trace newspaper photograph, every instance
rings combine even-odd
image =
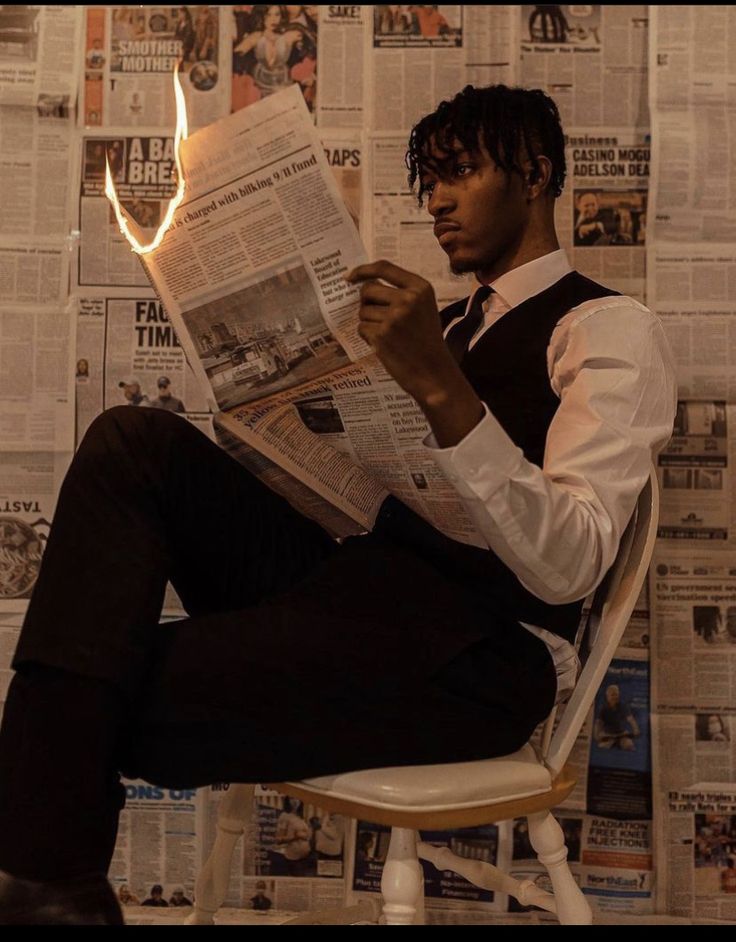
[[[244,813],[244,834],[235,847],[225,905],[238,906],[265,916],[269,911],[296,912],[341,906],[342,902],[350,836],[349,820],[313,805],[283,796],[259,784],[253,787],[252,802]],[[211,788],[198,790],[197,831],[201,861],[206,860],[215,838],[220,802],[232,786],[226,783],[216,783]]]
[[[85,296],[78,299],[76,360],[73,373],[76,390],[77,440],[80,441],[92,420],[102,411],[116,405],[127,405],[162,409],[184,416],[202,428],[207,424],[209,412],[205,396],[187,363],[182,349],[159,300],[150,289],[128,296]]]
[[[247,107],[293,85],[300,89],[310,113],[314,113],[318,96],[317,70],[319,22],[319,7],[306,5],[285,6],[273,5],[253,5],[222,9],[232,10],[233,24],[232,61],[232,112]]]
[[[316,117],[318,128],[344,129],[351,128],[362,129],[364,125],[364,85],[365,75],[364,64],[365,48],[364,33],[369,27],[370,7],[363,5],[319,5],[312,8],[317,14],[320,43],[319,53],[322,73],[331,77],[331,81],[321,83],[316,101]]]
[[[155,786],[141,780],[125,780],[126,805],[121,814],[115,851],[110,865],[109,880],[123,909],[135,906],[162,908],[173,907],[192,907],[197,862],[195,822],[196,794],[195,789],[174,789]]]
[[[65,309],[58,307],[34,307],[27,309],[0,307],[0,439],[6,452],[71,452],[74,444],[74,406],[73,365],[75,334],[75,313],[71,304]]]
[[[70,260],[69,243],[60,237],[35,236],[31,237],[2,235],[0,239],[0,306],[54,305],[64,308],[68,295]]]
[[[472,904],[487,911],[503,911],[506,895],[479,888],[454,872],[439,870],[427,861],[421,861],[424,874],[425,903],[430,908],[455,909],[459,903]],[[351,886],[353,891],[379,893],[383,867],[387,856],[391,832],[389,827],[358,820],[353,862]],[[496,824],[450,831],[422,831],[421,839],[437,848],[447,848],[458,856],[497,865],[499,849],[499,828]]]
[[[79,69],[78,52],[82,29],[83,7],[79,5],[31,5],[9,4],[0,6],[0,104],[37,107],[40,113],[51,111],[68,113],[76,98]]]
[[[76,157],[76,143],[73,126],[67,112],[60,114],[56,110],[46,111],[8,106],[0,106],[0,195],[3,211],[0,215],[0,237],[8,235],[27,237],[68,236],[71,227],[69,217],[73,175],[68,171]]]
[[[733,408],[722,401],[678,401],[673,437],[657,458],[657,471],[660,490],[660,512],[658,532],[659,539],[714,541],[713,546],[721,548],[733,544],[735,532],[732,520],[732,475],[729,471],[729,429],[736,418]]]
[[[654,911],[654,886],[652,828],[650,820],[625,820],[594,815],[555,811],[555,815],[564,833],[571,870],[595,915],[610,913],[648,914]],[[542,888],[551,891],[548,874],[537,858],[530,843],[526,819],[516,819],[513,824],[509,861],[501,866],[518,880],[531,879]],[[523,906],[508,896],[508,913],[529,913],[534,907]],[[507,854],[507,841],[502,846]]]
[[[640,300],[644,300],[646,285],[646,234],[650,155],[648,132],[624,128],[607,128],[604,135],[593,127],[569,129],[566,135],[566,155],[568,174],[566,185],[556,207],[556,221],[561,244],[567,250],[572,266],[585,275]]]
[[[0,454],[0,613],[19,613],[25,611],[37,578],[43,552],[48,536],[61,484],[72,456],[71,452],[2,450]]]
[[[655,711],[726,714],[736,714],[736,557],[732,550],[704,552],[697,547],[686,548],[660,542],[655,549],[654,565],[650,573],[650,588],[654,645],[652,652],[652,706]]]
[[[733,276],[736,254],[732,244],[675,244],[652,246],[648,254],[647,275],[647,302],[659,315],[676,364],[679,394],[684,399],[694,399],[736,401],[736,349],[732,324],[736,287],[736,280]]]
[[[113,126],[173,127],[175,123],[175,103],[172,85],[166,79],[178,66],[186,101],[190,129],[209,124],[228,112],[230,95],[229,7],[209,6],[140,6],[86,7],[85,56],[85,74],[79,121],[88,127]]]
[[[564,125],[596,127],[602,126],[648,128],[648,21],[650,6],[637,4],[625,5],[523,5],[514,7],[521,19],[521,85],[532,88],[541,87],[550,93],[559,107]]]
[[[17,645],[23,619],[22,615],[0,612],[0,720],[2,716],[2,712],[7,698],[8,689],[14,673],[10,667]]]
[[[99,287],[149,287],[149,281],[137,255],[132,252],[129,244],[119,229],[112,206],[105,195],[105,170],[107,157],[118,196],[124,210],[145,237],[152,238],[163,218],[175,188],[172,176],[175,167],[174,138],[155,130],[135,132],[111,129],[105,132],[87,132],[82,135],[79,184],[76,217],[81,237],[74,255],[74,283],[78,288]]]
[[[658,909],[677,916],[718,919],[733,922],[736,918],[736,789],[732,782],[725,784],[707,781],[668,790],[663,796],[662,808],[658,823],[659,845],[658,859],[659,885]]]
[[[733,242],[736,232],[732,178],[733,164],[730,158],[734,145],[734,105],[731,92],[736,62],[730,42],[730,9],[728,5],[692,6],[650,6],[651,26],[650,42],[653,160],[653,221],[657,240],[664,242]]]

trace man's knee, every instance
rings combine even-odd
[[[88,458],[96,460],[108,458],[118,459],[124,455],[145,455],[151,457],[160,452],[165,443],[186,430],[188,423],[172,413],[152,408],[120,405],[106,410],[97,416],[90,425],[78,449],[76,459],[80,461]]]

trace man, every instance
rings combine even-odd
[[[278,781],[363,768],[461,761],[511,753],[521,747],[574,680],[576,661],[573,647],[582,601],[608,570],[656,451],[670,436],[676,394],[661,326],[644,307],[571,271],[554,230],[554,205],[565,181],[564,140],[555,104],[539,90],[469,87],[416,125],[409,142],[410,180],[427,199],[436,237],[456,272],[474,272],[481,288],[440,314],[428,282],[384,260],[359,267],[347,276],[361,291],[359,330],[388,370],[421,407],[434,433],[423,446],[456,488],[488,548],[452,541],[390,497],[370,534],[335,543],[189,425],[158,409],[111,409],[94,421],[67,474],[16,656],[0,742],[0,810],[0,860],[0,902],[9,920],[21,921],[44,890],[73,921],[113,921],[103,879],[114,846],[121,796],[117,771],[178,788],[218,781]],[[171,580],[191,618],[159,628],[158,620],[167,578]]]
[[[620,688],[616,685],[608,685],[605,694],[605,702],[600,709],[595,723],[594,737],[599,748],[607,749],[616,748],[632,752],[635,748],[634,739],[640,735],[640,729],[633,712],[629,705],[620,699]]]
[[[600,209],[598,195],[592,192],[583,192],[576,197],[576,206],[578,213],[574,228],[574,245],[579,246],[590,246],[599,244],[607,239],[607,233],[603,222],[599,215]]]
[[[158,396],[151,401],[150,405],[154,408],[162,409],[176,413],[185,413],[186,409],[182,401],[172,395],[170,387],[170,379],[166,376],[162,376],[157,379]]]
[[[164,908],[168,908],[169,905],[163,897],[163,887],[158,884],[151,887],[150,896],[142,902],[142,906],[149,907]]]
[[[148,406],[150,403],[147,395],[142,394],[140,384],[136,379],[119,380],[118,387],[122,389],[125,400],[127,405],[136,406]]]

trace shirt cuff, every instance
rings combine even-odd
[[[434,434],[428,435],[423,441],[423,446],[459,494],[464,498],[486,500],[520,470],[524,458],[523,453],[512,441],[484,402],[483,405],[485,416],[455,447],[439,448]]]

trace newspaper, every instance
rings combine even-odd
[[[24,309],[0,307],[0,439],[6,452],[70,452],[73,447],[74,421],[74,395],[72,365],[74,350],[75,315],[71,305],[66,310],[53,306]]]
[[[69,232],[69,208],[72,178],[68,169],[76,155],[72,124],[65,111],[52,110],[45,113],[35,109],[0,105],[0,195],[3,211],[0,215],[0,237],[9,236],[67,236]]]
[[[219,122],[216,135],[201,131],[187,142],[184,158],[189,190],[162,245],[143,260],[191,364],[220,414],[217,421],[366,529],[371,528],[388,489],[453,537],[484,546],[454,490],[419,446],[430,429],[414,401],[390,379],[357,333],[358,292],[346,284],[342,275],[365,258],[355,225],[341,199],[299,90],[293,87]]]
[[[121,813],[115,851],[109,869],[108,877],[123,907],[162,905],[151,901],[161,898],[167,906],[187,906],[192,904],[197,862],[195,827],[196,790],[192,789],[175,789],[158,787],[140,780],[124,781],[127,805]],[[159,895],[154,888],[158,886],[163,892]]]
[[[70,260],[69,243],[61,238],[41,237],[14,237],[8,235],[0,237],[0,306],[18,306],[22,307],[55,304],[62,308],[67,301]]]
[[[42,553],[48,536],[62,480],[71,459],[71,453],[39,450],[17,451],[3,449],[0,453],[0,613],[17,613],[25,611],[38,575]]]
[[[109,128],[103,131],[82,133],[76,215],[77,224],[81,237],[74,255],[73,284],[82,289],[93,287],[149,287],[149,283],[137,257],[118,228],[113,209],[105,194],[105,160],[107,156],[119,199],[124,209],[145,237],[152,238],[165,214],[168,202],[176,190],[171,176],[175,166],[173,134],[154,129],[134,131]]]
[[[515,84],[518,79],[518,57],[514,54],[515,40],[518,36],[518,6],[426,5],[402,6],[374,5],[362,7],[368,20],[366,32],[367,100],[371,102],[370,125],[375,132],[406,132],[423,115],[433,111],[439,101],[454,95],[464,83],[458,76],[480,84],[499,82]]]
[[[661,540],[672,541],[672,546],[705,550],[705,541],[716,550],[735,546],[736,530],[733,519],[733,459],[731,455],[736,417],[733,406],[728,406],[724,400],[681,400],[678,404],[673,438],[658,457],[658,476],[661,496],[658,534]],[[701,541],[699,546],[685,541]]]
[[[656,711],[736,713],[736,555],[732,550],[706,551],[695,545],[685,547],[660,542],[657,546],[651,575],[652,625],[655,645],[653,649],[652,704]]]
[[[320,5],[315,8],[319,23],[319,55],[321,73],[331,77],[330,81],[323,82],[319,85],[316,103],[316,117],[318,127],[337,129],[362,128],[364,124],[364,34],[366,26],[366,7],[362,5]]]
[[[663,807],[657,822],[659,839],[658,869],[664,878],[660,883],[661,888],[658,909],[678,916],[722,919],[732,921],[736,920],[736,791],[732,778],[729,783],[701,782],[678,788],[670,788],[663,795]]]
[[[77,441],[81,440],[90,423],[101,411],[116,405],[134,405],[165,409],[184,416],[206,432],[209,424],[208,405],[160,302],[149,288],[126,294],[86,295],[78,298],[76,362],[73,375],[76,387]]]
[[[40,114],[68,112],[75,100],[79,73],[79,58],[77,54],[82,27],[83,6],[54,5],[38,6],[16,5],[3,5],[0,9],[0,105],[35,106]]]
[[[651,7],[644,5],[601,5],[522,5],[514,8],[521,17],[521,83],[526,87],[542,87],[550,93],[559,107],[565,126],[646,128],[649,124],[647,93],[648,18]]]
[[[179,65],[190,128],[205,126],[228,112],[230,93],[230,49],[228,8],[215,6],[138,6],[87,7],[84,55],[85,70],[80,107],[80,123],[92,127],[104,125],[122,127],[140,126],[169,127],[175,124],[175,103],[172,84],[164,80]]]
[[[729,402],[736,402],[736,380],[734,376],[736,353],[732,323],[736,286],[736,280],[733,275],[736,253],[732,244],[703,244],[665,243],[651,248],[648,254],[647,271],[647,295],[651,306],[655,307],[660,317],[676,362],[679,392],[683,398],[724,399]]]
[[[736,60],[729,42],[731,13],[728,6],[651,6],[650,60],[652,64],[650,97],[652,102],[653,177],[652,186],[654,235],[660,242],[734,242],[736,230],[731,197],[733,164],[730,158],[734,145],[734,102],[730,92],[736,72]]]
[[[624,127],[606,127],[604,132],[594,127],[567,128],[566,139],[567,179],[565,188],[556,205],[556,221],[561,245],[567,250],[572,266],[594,280],[613,286],[622,293],[644,300],[646,284],[646,231],[650,154],[649,134],[645,131]]]
[[[347,818],[327,812],[317,806],[287,798],[259,784],[254,789],[252,806],[244,821],[244,835],[235,847],[225,905],[238,906],[263,914],[271,910],[299,912],[341,906],[343,898],[350,833]],[[201,866],[207,858],[215,838],[219,805],[231,786],[226,783],[216,783],[211,788],[199,790],[197,801],[197,832]]]

